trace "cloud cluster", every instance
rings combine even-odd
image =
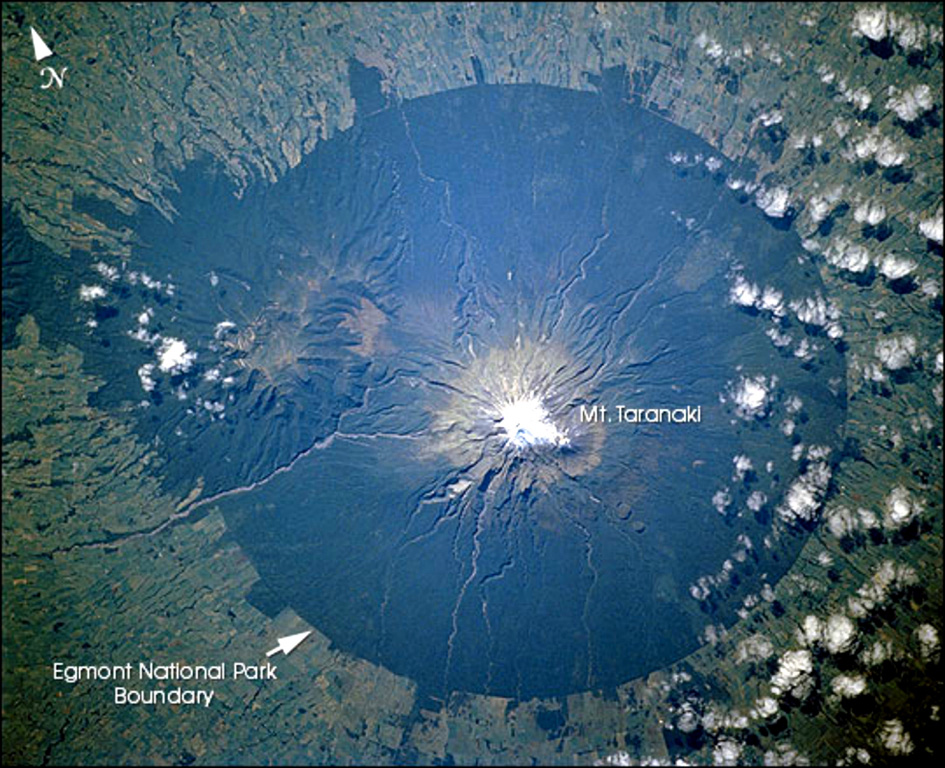
[[[186,372],[190,370],[197,357],[197,353],[188,351],[186,343],[182,340],[170,337],[163,337],[156,352],[158,362],[158,366],[161,371],[174,375]]]
[[[756,205],[768,216],[774,218],[780,218],[784,217],[790,208],[791,198],[788,188],[778,186],[769,189],[765,188],[759,189],[756,195]]]
[[[142,388],[146,392],[150,392],[155,389],[156,383],[153,376],[155,365],[152,363],[148,363],[139,367],[137,372]]]
[[[834,678],[831,682],[831,688],[834,694],[841,698],[852,698],[860,695],[865,691],[867,686],[866,679],[860,674],[851,675],[841,674]]]
[[[761,491],[755,490],[750,494],[746,500],[746,505],[748,509],[754,512],[760,511],[767,502],[768,500],[766,494]]]
[[[776,317],[782,317],[785,313],[782,292],[771,286],[766,286],[762,288],[746,279],[742,274],[736,273],[729,291],[729,299],[734,304],[748,308],[753,308],[763,312],[767,312]]]
[[[923,660],[931,662],[937,662],[940,655],[940,641],[938,632],[936,628],[930,624],[926,623],[921,625],[916,629],[915,634],[920,646],[920,652]]]
[[[878,128],[873,128],[854,140],[852,144],[853,158],[861,160],[874,159],[879,166],[886,168],[900,166],[910,158],[908,152],[903,149],[891,138],[883,135]]]
[[[118,268],[107,264],[103,261],[99,261],[93,265],[93,269],[97,272],[104,278],[110,282],[114,282],[118,280],[120,272]]]
[[[911,335],[906,334],[899,336],[887,337],[879,340],[875,346],[875,354],[884,367],[890,370],[901,370],[911,366],[918,347],[916,339]]]
[[[818,224],[822,221],[826,219],[835,206],[842,200],[843,187],[836,187],[826,193],[813,195],[810,199],[808,203],[807,211],[813,222]]]
[[[823,328],[830,339],[838,339],[842,337],[844,332],[839,320],[841,314],[839,308],[831,301],[825,299],[821,294],[817,292],[814,296],[799,300],[792,300],[789,305],[799,321],[807,325]]]
[[[895,111],[900,120],[907,122],[911,122],[917,119],[924,113],[932,109],[934,105],[932,90],[927,84],[918,84],[901,92],[894,86],[890,86],[890,97],[886,103],[886,108]]]
[[[800,753],[789,743],[780,743],[773,749],[765,751],[763,760],[765,766],[806,766],[810,764],[808,758],[804,755]]]
[[[817,461],[809,464],[804,473],[794,480],[788,490],[782,503],[776,508],[781,519],[790,523],[800,521],[809,522],[815,518],[823,502],[832,474],[828,463],[821,461]]]
[[[740,454],[733,457],[734,470],[733,473],[733,480],[740,482],[744,480],[750,471],[751,472],[754,468],[751,459],[745,455]]]
[[[918,266],[917,262],[907,257],[888,254],[881,259],[878,264],[881,273],[889,280],[898,280],[903,278],[912,273]]]
[[[777,697],[787,694],[793,695],[796,699],[803,699],[809,694],[813,686],[812,676],[813,666],[811,652],[805,649],[788,651],[780,657],[778,669],[770,680],[772,693]]]
[[[858,223],[864,223],[871,226],[875,226],[881,223],[886,217],[886,209],[884,205],[878,201],[866,200],[858,203],[853,212],[854,220]]]
[[[736,741],[729,739],[725,739],[717,743],[713,749],[713,765],[718,766],[738,766],[742,751],[741,747]]]
[[[918,226],[920,233],[928,239],[938,243],[940,246],[943,242],[943,209],[940,204],[938,208],[934,214],[927,218],[920,220]]]
[[[866,272],[873,260],[868,248],[861,243],[852,243],[844,237],[839,237],[829,244],[823,254],[828,263],[840,269],[844,269],[850,272]]]
[[[897,719],[892,719],[885,722],[880,733],[880,741],[885,748],[893,754],[902,755],[911,753],[914,749],[914,745],[909,734],[905,730],[901,721]]]
[[[901,655],[894,650],[892,644],[888,641],[883,641],[877,640],[860,654],[860,659],[867,667],[875,667],[890,659],[897,658]]]
[[[88,285],[82,284],[79,289],[79,297],[81,301],[86,302],[94,301],[105,297],[107,292],[103,286],[97,285]]]
[[[772,399],[772,392],[777,383],[777,377],[773,376],[769,378],[760,374],[752,377],[741,376],[737,382],[729,385],[728,393],[735,405],[737,415],[743,419],[748,420],[764,418],[768,413]]]
[[[904,564],[898,564],[887,558],[876,569],[871,577],[860,587],[855,595],[848,598],[847,607],[850,614],[857,618],[863,618],[876,608],[882,605],[895,593],[916,583],[918,579],[916,572],[911,566]]]
[[[921,50],[930,44],[942,42],[942,29],[930,28],[921,21],[907,14],[890,11],[886,5],[859,7],[852,18],[851,27],[854,37],[864,37],[875,42],[879,42],[891,37],[905,52]]]
[[[724,515],[730,507],[733,501],[733,498],[728,487],[725,487],[716,491],[712,498],[712,503],[717,512]]]
[[[736,649],[736,662],[741,663],[763,661],[770,657],[774,652],[774,647],[772,643],[768,638],[761,634],[756,633],[740,641]]]
[[[879,517],[873,511],[863,508],[853,511],[842,505],[836,505],[825,510],[824,516],[828,529],[833,536],[839,539],[852,534],[859,530],[871,530],[879,527],[880,523]]]
[[[885,500],[883,516],[883,526],[890,531],[904,527],[921,514],[923,507],[903,486],[897,486],[890,491]]]
[[[822,645],[830,654],[839,654],[849,652],[854,646],[856,635],[856,628],[852,620],[843,613],[835,613],[830,615],[826,621],[821,621],[818,617],[811,615],[806,616],[797,632],[797,638],[801,645],[808,647]]]
[[[836,613],[829,616],[823,630],[823,643],[828,652],[835,654],[846,653],[852,649],[856,639],[856,628],[851,619],[842,613]]]

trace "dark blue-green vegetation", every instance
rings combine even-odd
[[[791,332],[822,347],[814,362],[772,345],[762,316],[733,307],[728,298],[733,268],[800,300],[822,290],[815,269],[799,261],[800,243],[726,188],[730,165],[668,163],[671,153],[710,158],[712,148],[689,133],[613,96],[533,86],[478,86],[402,103],[389,103],[368,89],[354,127],[319,146],[276,184],[254,183],[237,196],[229,178],[208,164],[196,164],[180,177],[173,222],[146,207],[132,219],[136,242],[129,265],[174,290],[155,290],[121,277],[97,311],[95,331],[62,330],[106,383],[96,396],[103,405],[134,404],[139,431],[157,444],[166,460],[165,483],[183,495],[202,477],[206,495],[262,484],[220,500],[229,527],[262,576],[250,598],[270,615],[289,606],[342,648],[413,678],[431,696],[459,689],[523,698],[614,686],[693,651],[706,624],[733,621],[743,598],[779,578],[796,556],[803,530],[765,545],[775,506],[805,463],[791,455],[796,443],[836,445],[843,420],[843,355],[820,331],[794,323]],[[522,486],[529,454],[510,458],[458,414],[453,433],[437,433],[432,424],[456,411],[456,398],[479,396],[467,375],[481,358],[526,342],[558,349],[566,364],[549,375],[562,408],[594,403],[643,407],[702,406],[702,424],[602,425],[573,442],[565,461],[546,457],[541,482]],[[803,399],[805,421],[789,439],[774,418],[740,418],[720,396],[741,375],[773,377],[772,412],[791,394]],[[737,573],[707,600],[693,601],[688,587],[731,557],[739,533],[753,542]],[[67,306],[29,308],[36,314],[86,311],[74,291],[96,277],[94,252],[69,265]],[[155,366],[160,339],[180,339],[198,356],[186,366],[149,369],[153,387],[143,389],[142,366]],[[733,481],[733,456],[750,455],[755,470]],[[712,497],[724,487],[732,500],[720,514]],[[768,499],[758,510],[745,505],[755,490]],[[482,441],[481,451],[456,448],[461,440]]]

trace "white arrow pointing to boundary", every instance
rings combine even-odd
[[[53,55],[53,52],[43,40],[34,28],[30,27],[32,41],[34,49],[34,53],[36,61],[40,61],[48,57]]]
[[[278,645],[266,653],[266,657],[270,657],[281,651],[286,655],[290,653],[310,635],[312,631],[303,632],[283,637],[278,639]]]

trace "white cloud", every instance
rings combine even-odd
[[[743,455],[738,455],[733,458],[734,469],[733,480],[740,481],[744,480],[748,472],[749,472],[754,468],[750,457]]]
[[[770,286],[766,286],[763,290],[762,294],[757,303],[757,307],[764,311],[768,311],[777,317],[784,315],[783,300],[783,293]]]
[[[908,152],[902,149],[890,138],[881,134],[878,128],[873,128],[853,142],[853,151],[856,158],[863,160],[873,158],[882,167],[893,167],[901,165],[909,158]]]
[[[741,663],[767,660],[774,652],[774,648],[772,643],[763,634],[754,634],[740,641],[736,650],[736,662]]]
[[[869,251],[866,246],[860,243],[851,243],[844,238],[839,238],[829,244],[824,254],[827,261],[836,267],[857,273],[862,273],[868,269],[872,260]]]
[[[104,278],[112,282],[116,281],[119,276],[119,272],[118,268],[109,265],[104,262],[100,261],[93,265],[93,269],[97,272]]]
[[[779,348],[783,348],[790,345],[792,342],[792,338],[790,334],[787,334],[779,330],[779,328],[772,326],[765,331],[766,335],[770,338],[775,347]]]
[[[682,733],[691,733],[697,729],[699,725],[699,716],[692,706],[691,702],[687,701],[682,704],[680,715],[676,722],[676,726]]]
[[[713,765],[718,766],[734,766],[738,765],[742,750],[740,745],[736,742],[729,739],[725,739],[716,744],[713,750]]]
[[[797,633],[798,642],[805,646],[812,646],[818,644],[821,640],[823,628],[819,618],[813,615],[807,615],[804,619]]]
[[[865,111],[872,104],[872,97],[868,90],[864,87],[860,87],[854,90],[848,90],[843,93],[845,100],[853,105],[860,112]]]
[[[858,589],[856,595],[849,598],[847,602],[847,607],[851,615],[858,618],[864,618],[875,608],[885,603],[891,594],[916,583],[918,576],[913,568],[905,564],[898,564],[888,558],[878,566],[869,580]]]
[[[922,512],[922,506],[914,499],[907,489],[901,486],[896,486],[888,495],[885,501],[883,519],[883,524],[885,528],[893,530],[907,525]]]
[[[832,507],[825,510],[824,517],[830,532],[834,537],[839,539],[852,533],[858,529],[858,521],[856,515],[846,507],[841,505]]]
[[[755,284],[749,282],[740,274],[735,276],[735,279],[729,294],[731,302],[741,306],[753,307],[760,296],[760,288]]]
[[[763,718],[767,718],[772,716],[778,712],[779,708],[777,700],[771,697],[766,696],[758,699],[755,704],[757,715]]]
[[[915,634],[919,642],[922,658],[926,661],[937,661],[940,654],[940,641],[938,632],[936,628],[930,624],[926,623],[921,625],[916,629]]]
[[[736,413],[745,420],[749,420],[766,416],[771,402],[771,392],[777,381],[776,377],[767,378],[760,374],[753,377],[741,376],[738,382],[729,388],[729,392],[736,406]]]
[[[864,36],[874,41],[884,40],[888,33],[888,12],[886,6],[859,8],[852,21],[854,36]]]
[[[875,226],[882,222],[886,216],[886,210],[884,205],[876,201],[868,200],[858,204],[854,211],[854,218],[857,223],[865,223],[871,226]]]
[[[175,374],[184,373],[190,369],[197,357],[197,352],[188,352],[186,343],[179,339],[169,337],[161,339],[161,344],[156,353],[158,358],[158,364],[161,371]]]
[[[900,93],[896,92],[895,85],[891,88],[893,94],[887,102],[886,107],[895,111],[898,117],[905,122],[915,121],[921,114],[932,109],[934,105],[931,88],[926,84],[919,84]]]
[[[913,260],[907,257],[902,257],[890,254],[882,258],[879,266],[880,270],[885,277],[890,280],[897,280],[902,278],[913,272],[917,268],[918,264]]]
[[[763,492],[756,490],[750,494],[746,501],[746,506],[751,510],[756,512],[760,510],[767,501],[767,497]]]
[[[865,649],[860,655],[860,660],[869,667],[875,667],[889,659],[896,656],[889,641],[875,641],[872,646]]]
[[[877,42],[892,37],[904,51],[920,50],[932,42],[942,43],[942,34],[940,29],[929,28],[921,21],[909,15],[890,11],[886,5],[860,7],[854,15],[851,25],[854,37],[864,37]]]
[[[719,514],[725,514],[732,503],[733,499],[727,487],[717,491],[713,496],[712,503],[714,507]]]
[[[802,323],[817,327],[822,327],[830,338],[840,338],[843,334],[843,329],[839,321],[841,314],[839,308],[831,301],[827,300],[819,293],[814,296],[790,302],[789,306]]]
[[[885,136],[880,142],[876,150],[875,157],[877,163],[882,167],[887,168],[899,166],[906,162],[909,158],[909,153],[902,149],[892,140]]]
[[[943,209],[940,204],[935,214],[925,219],[920,220],[919,225],[919,232],[927,238],[936,242],[941,245],[943,242]]]
[[[814,519],[824,498],[831,476],[830,466],[824,462],[814,462],[809,465],[804,473],[793,481],[786,494],[784,501],[777,509],[779,516],[786,522],[793,522],[798,520],[809,521]]]
[[[850,618],[843,614],[838,613],[830,616],[824,626],[823,635],[824,647],[831,653],[836,654],[848,652],[853,646],[856,635],[856,627]]]
[[[705,160],[705,165],[708,170],[713,173],[721,168],[723,164],[721,159],[714,156],[711,156]]]
[[[734,304],[746,307],[754,307],[760,311],[769,312],[776,317],[784,316],[783,293],[772,286],[766,286],[762,289],[757,284],[750,282],[740,273],[735,275],[729,294],[730,301]]]
[[[887,750],[894,754],[908,754],[913,751],[914,746],[910,736],[904,729],[900,720],[896,719],[886,721],[880,734],[880,741]]]
[[[902,336],[884,338],[878,341],[875,346],[875,354],[882,364],[890,370],[900,370],[911,366],[917,350],[917,342],[913,336],[907,334]]]
[[[771,681],[772,692],[776,697],[791,692],[797,699],[802,699],[810,692],[812,684],[811,673],[813,669],[812,658],[810,651],[804,649],[786,652],[779,660],[779,666]]]
[[[810,764],[808,758],[802,754],[798,753],[796,749],[788,743],[779,743],[775,749],[767,750],[764,754],[764,766],[806,766]]]
[[[160,334],[152,334],[148,333],[147,328],[142,325],[138,325],[134,331],[128,330],[127,333],[131,338],[148,345],[157,344],[160,340]]]
[[[861,674],[851,675],[840,674],[831,681],[831,687],[834,693],[841,698],[853,698],[863,693],[866,689],[866,680]]]
[[[815,195],[809,200],[807,209],[808,214],[814,223],[819,223],[826,219],[833,207],[824,198],[818,195]]]
[[[756,195],[756,205],[768,216],[774,218],[781,218],[786,214],[790,206],[791,200],[789,191],[783,187],[776,187],[769,189],[760,189]]]
[[[82,284],[79,289],[79,297],[81,301],[88,302],[103,298],[107,292],[103,286],[95,285],[86,285]]]
[[[143,365],[139,368],[137,373],[144,391],[149,392],[153,391],[155,387],[155,382],[153,376],[154,368],[155,368],[154,364],[149,363]]]

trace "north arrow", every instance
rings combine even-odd
[[[43,40],[32,26],[30,28],[32,41],[34,49],[34,53],[36,61],[40,61],[48,57],[53,55],[53,52]]]
[[[310,635],[312,631],[303,632],[284,637],[278,639],[278,645],[266,653],[266,657],[270,657],[281,651],[286,655],[290,653]]]

